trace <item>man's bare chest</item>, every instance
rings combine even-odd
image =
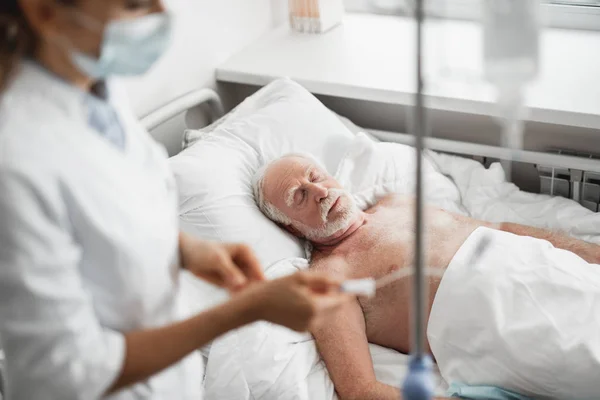
[[[356,233],[334,249],[330,254],[343,258],[347,266],[347,271],[348,278],[356,279],[367,277],[379,278],[405,266],[411,265],[414,243],[414,229],[411,217],[405,212],[390,212],[386,210],[382,210],[376,213],[369,215],[364,226],[359,229]]]

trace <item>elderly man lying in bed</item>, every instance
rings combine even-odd
[[[371,208],[363,211],[357,208],[350,194],[343,189],[338,182],[310,158],[299,155],[288,155],[276,160],[260,170],[255,177],[255,196],[260,208],[268,217],[299,237],[309,240],[313,246],[311,268],[338,274],[349,279],[372,277],[377,279],[397,270],[411,266],[413,261],[413,199],[396,195],[388,195]],[[312,332],[339,395],[343,399],[399,399],[398,389],[376,381],[368,347],[368,342],[391,348],[403,353],[409,353],[410,279],[405,279],[380,290],[373,299],[360,298],[318,331]],[[490,233],[499,245],[488,250],[489,258],[501,258],[517,270],[523,262],[522,252],[512,261],[510,245],[516,241],[535,252],[538,247],[547,247],[571,263],[585,264],[584,268],[595,269],[590,264],[600,263],[600,246],[588,243],[545,230],[510,223],[494,224],[451,213],[434,207],[428,207],[426,211],[427,265],[446,271],[444,277],[429,277],[430,310],[441,284],[452,268],[453,259],[473,236]],[[442,360],[450,367],[453,358],[443,344],[444,336],[436,347],[432,344],[431,318],[429,324],[429,344],[444,376]],[[445,337],[453,336],[452,328],[458,330],[454,336],[469,338],[468,324],[463,321],[462,326],[439,328]],[[493,356],[498,349],[484,349],[480,357]],[[469,314],[469,310],[447,310],[452,313]],[[510,382],[496,382],[512,388]],[[596,333],[599,327],[589,327]],[[576,301],[572,295],[568,301]]]

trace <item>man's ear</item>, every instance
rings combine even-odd
[[[287,225],[282,225],[286,230],[295,236],[301,238],[303,238],[303,236],[301,232],[292,225],[290,224],[285,224]]]

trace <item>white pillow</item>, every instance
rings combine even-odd
[[[267,267],[284,258],[305,256],[299,240],[285,232],[265,217],[256,206],[252,192],[251,179],[257,169],[266,162],[290,152],[304,152],[312,154],[324,164],[330,173],[334,174],[341,159],[354,136],[336,116],[301,86],[287,79],[282,79],[274,82],[256,93],[237,107],[235,113],[219,121],[211,131],[204,130],[192,138],[192,132],[186,133],[187,141],[197,141],[169,161],[177,180],[180,194],[180,215],[183,230],[201,238],[228,242],[232,241],[246,243],[253,247],[263,265]]]
[[[405,195],[415,195],[416,150],[410,146],[396,143],[376,142],[366,135],[359,133],[354,139],[346,155],[341,162],[336,175],[337,181],[353,194],[357,204],[363,210],[371,207],[376,204],[378,200],[390,193]],[[423,158],[423,177],[425,192],[425,198],[428,203],[458,214],[468,215],[467,211],[462,207],[460,193],[456,185],[449,178],[442,174],[431,160],[428,152]]]
[[[199,130],[187,130],[184,135],[184,145],[189,145],[211,133],[219,134],[226,131],[240,138],[258,153],[261,164],[289,152],[299,151],[311,153],[323,162],[330,172],[334,173],[349,143],[354,135],[340,119],[337,115],[328,109],[303,87],[287,78],[283,78],[273,82],[245,100],[226,116],[210,126]]]

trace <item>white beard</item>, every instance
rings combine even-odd
[[[319,228],[311,228],[299,222],[295,223],[297,229],[310,241],[317,241],[329,238],[338,232],[347,229],[355,220],[360,211],[356,205],[354,199],[347,191],[339,189],[330,189],[328,193],[328,197],[322,201],[320,206],[321,218],[325,224]],[[331,207],[340,197],[340,201],[333,220],[328,221],[328,214]]]

